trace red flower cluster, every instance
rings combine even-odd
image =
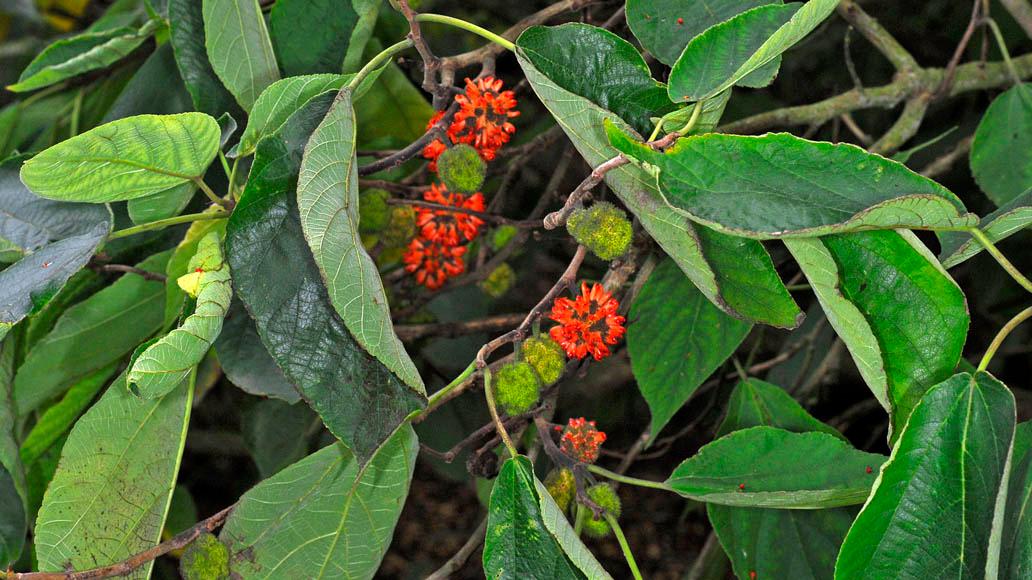
[[[403,257],[406,271],[415,274],[416,282],[432,290],[440,288],[449,277],[459,275],[465,271],[465,264],[463,258],[466,251],[466,246],[450,246],[438,242],[426,240],[416,237],[412,241]]]
[[[423,238],[450,246],[456,246],[462,241],[470,241],[475,238],[484,222],[472,214],[417,207],[417,225]],[[467,197],[460,193],[450,193],[444,184],[432,184],[430,190],[424,192],[424,201],[481,212],[485,210],[483,195],[479,192]]]
[[[485,161],[493,160],[498,150],[509,141],[516,128],[509,120],[519,115],[518,111],[513,110],[517,104],[514,93],[510,91],[502,91],[502,80],[489,76],[473,81],[467,78],[465,93],[454,97],[460,106],[447,130],[447,136],[454,143],[464,143],[475,147]],[[436,171],[436,159],[447,149],[447,145],[438,139],[426,146],[423,151],[423,156],[431,161],[430,166],[431,171]],[[431,117],[427,125],[428,129],[439,121],[445,112],[441,111]]]
[[[599,457],[601,445],[607,438],[605,433],[597,429],[595,421],[588,421],[582,417],[574,419],[570,419],[560,438],[560,450],[567,455],[581,462],[590,464],[595,462]]]
[[[590,354],[598,361],[612,354],[607,346],[616,344],[625,332],[624,324],[625,318],[616,314],[620,304],[598,283],[589,289],[587,283],[581,283],[581,294],[572,300],[565,297],[559,298],[554,302],[550,318],[560,324],[551,329],[549,333],[552,339],[561,345],[569,357],[581,359]]]

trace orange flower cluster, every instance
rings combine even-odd
[[[581,462],[591,464],[599,458],[601,444],[606,441],[607,437],[605,433],[597,429],[595,421],[588,421],[582,417],[569,420],[560,438],[560,450],[568,456]]]
[[[474,215],[433,208],[416,207],[419,234],[410,244],[403,258],[406,271],[415,274],[416,282],[431,290],[439,289],[450,277],[457,276],[465,271],[465,244],[477,236],[485,221]],[[498,149],[508,142],[516,129],[509,120],[519,115],[514,109],[517,103],[513,91],[502,91],[502,80],[491,77],[474,80],[466,79],[466,92],[454,98],[460,106],[447,130],[447,135],[453,144],[464,143],[473,146],[486,162],[494,159]],[[424,194],[424,200],[440,205],[480,212],[485,210],[484,196],[479,192],[469,195],[449,192],[445,185],[434,183]],[[430,160],[429,169],[436,172],[436,160],[449,147],[438,138],[423,149],[423,156]],[[436,112],[427,124],[428,129],[440,120],[444,112]]]
[[[556,299],[549,317],[560,324],[551,329],[549,333],[552,339],[562,346],[568,357],[581,359],[590,354],[598,361],[612,354],[608,346],[616,344],[625,332],[625,318],[617,314],[619,303],[598,282],[589,289],[587,283],[581,283],[581,294],[574,299],[564,297]]]

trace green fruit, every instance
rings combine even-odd
[[[221,580],[229,577],[229,550],[214,535],[207,533],[200,536],[186,548],[180,561],[180,573],[185,580]]]
[[[365,234],[370,234],[380,232],[389,224],[391,216],[390,208],[387,202],[390,196],[388,192],[382,189],[372,188],[359,193],[359,212],[360,216],[359,231]]]
[[[395,248],[405,246],[414,236],[416,232],[416,214],[414,208],[408,205],[400,205],[391,207],[389,223],[381,233],[380,239],[387,248]]]
[[[559,380],[565,368],[567,360],[564,352],[561,346],[549,337],[543,336],[533,337],[523,342],[521,349],[523,359],[533,366],[545,386],[550,386]]]
[[[567,220],[567,230],[576,241],[586,247],[601,259],[609,261],[620,257],[628,250],[632,237],[632,226],[625,213],[614,205],[607,202],[599,202],[588,208],[575,210]]]
[[[505,365],[494,375],[492,383],[495,401],[509,416],[515,416],[529,411],[538,400],[541,383],[537,373],[531,365],[525,362],[518,362]]]
[[[512,286],[516,279],[516,274],[512,267],[507,263],[502,263],[489,274],[487,278],[477,285],[489,296],[493,298],[498,298],[505,294]]]
[[[437,161],[437,171],[440,178],[449,191],[469,194],[479,191],[484,181],[486,173],[486,165],[476,149],[466,144],[457,144],[441,153]]]
[[[615,519],[618,519],[621,513],[621,503],[616,491],[609,484],[601,483],[591,487],[586,490],[588,497],[602,508]],[[600,538],[606,537],[611,531],[611,526],[605,518],[595,520],[593,515],[590,511],[584,518],[583,527],[584,532],[593,537]]]
[[[495,229],[491,235],[491,247],[496,252],[501,250],[508,245],[511,240],[517,235],[518,230],[515,226],[509,225],[502,225]]]
[[[562,468],[564,469],[554,469],[548,473],[544,481],[545,486],[561,511],[566,512],[576,493],[576,484],[574,476],[570,469]]]

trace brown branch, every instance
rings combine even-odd
[[[956,70],[973,35],[982,18],[982,14],[983,4],[982,0],[974,0],[970,19],[960,41],[956,47],[952,56],[946,68],[943,79],[941,83],[935,92],[936,95],[943,95],[949,92],[956,74]]]
[[[91,264],[89,269],[103,273],[124,273],[137,275],[149,281],[166,282],[167,278],[164,274],[152,272],[139,268],[133,266],[117,264]]]
[[[424,147],[436,138],[445,138],[445,131],[458,109],[458,105],[454,102],[448,109],[444,116],[440,119],[419,138],[404,148],[389,156],[359,167],[358,174],[364,176],[395,168],[421,154]]]
[[[475,216],[487,221],[494,223],[509,225],[519,228],[534,228],[541,227],[543,221],[539,220],[516,220],[493,214],[455,206],[450,206],[422,200],[389,198],[386,202],[390,205],[406,205],[446,211],[454,213],[461,213]]]
[[[404,341],[411,341],[430,336],[441,338],[448,338],[483,332],[494,332],[510,328],[523,320],[525,314],[506,314],[474,320],[455,322],[405,325],[396,325],[395,330],[399,338]]]
[[[459,571],[466,563],[475,550],[482,544],[486,536],[487,522],[486,516],[471,535],[464,545],[443,565],[436,571],[427,577],[426,580],[445,580],[452,577],[454,573]]]

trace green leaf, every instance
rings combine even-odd
[[[816,236],[857,230],[909,228],[922,229],[967,227],[977,223],[977,217],[968,213],[959,199],[949,190],[898,163],[870,153],[851,144],[835,144],[810,141],[787,134],[767,134],[760,137],[711,134],[682,138],[664,153],[652,150],[611,125],[607,130],[612,143],[618,150],[658,171],[658,187],[670,205],[696,221],[726,233],[760,239]]]
[[[996,578],[1006,495],[1006,484],[1015,427],[1015,405],[1012,393],[1001,383],[986,373],[960,373],[930,390],[913,412],[879,476],[873,492],[848,533],[837,560],[835,577],[843,579],[882,578]]]
[[[203,113],[185,113],[165,116],[147,115],[126,118],[105,124],[46,149],[25,163],[21,170],[21,180],[40,197],[60,200],[99,203],[144,197],[201,177],[218,152],[220,129],[215,119]]]
[[[179,215],[189,203],[198,188],[194,182],[187,182],[170,188],[164,191],[128,201],[127,207],[130,218],[134,224],[143,224]]]
[[[1026,228],[1032,221],[1032,188],[1006,202],[998,209],[982,218],[978,226],[993,243],[998,242]],[[983,246],[967,232],[938,232],[941,248],[939,257],[944,267],[951,268],[960,264],[984,250]]]
[[[811,32],[833,12],[841,0],[811,0],[800,7],[796,4],[783,5],[775,4],[753,8],[709,29],[688,43],[672,69],[668,89],[670,98],[673,102],[706,100],[737,84],[754,87],[766,86],[774,77],[770,70],[760,74],[756,72],[772,65],[781,55]],[[766,82],[751,82],[761,78]]]
[[[1004,522],[1000,560],[1000,577],[1009,580],[1019,580],[1032,574],[1032,514],[1029,510],[1029,503],[1032,496],[1032,422],[1025,422],[1017,425],[1014,441],[1007,496],[1006,516]]]
[[[490,498],[488,524],[483,553],[483,568],[487,577],[497,580],[524,580],[537,579],[548,580],[586,577],[568,560],[556,538],[549,533],[543,520],[532,465],[527,457],[519,456],[505,461],[495,481]]]
[[[275,4],[269,15],[270,36],[283,73],[288,77],[298,75],[340,71],[349,45],[351,35],[358,21],[358,15],[348,0],[282,0]]]
[[[18,370],[14,385],[14,403],[19,415],[25,415],[83,377],[120,359],[156,332],[161,327],[162,317],[163,285],[134,274],[125,274],[114,283],[67,310],[61,317],[51,332],[32,349]],[[170,253],[164,251],[145,260],[136,266],[151,272],[162,272]]]
[[[831,323],[845,343],[866,383],[884,408],[890,412],[893,437],[903,426],[914,407],[927,389],[951,376],[960,358],[966,338],[969,321],[965,295],[915,235],[906,231],[874,231],[812,239],[786,240],[786,244],[807,277]]]
[[[196,307],[180,326],[149,346],[133,360],[126,381],[129,388],[135,393],[145,398],[154,398],[163,396],[183,381],[201,361],[212,345],[222,329],[223,320],[229,308],[232,295],[229,267],[225,262],[218,234],[214,232],[209,234],[199,242],[197,252],[190,262],[190,269],[200,274],[197,284]]]
[[[654,80],[644,59],[630,43],[605,29],[578,23],[571,23],[554,27],[534,26],[523,32],[517,40],[519,54],[533,65],[539,72],[564,89],[579,95],[619,116],[640,132],[647,134],[651,129],[650,117],[670,112],[676,107],[668,100],[663,83]]]
[[[24,440],[20,449],[20,456],[25,465],[32,464],[57,442],[69,429],[94,399],[97,394],[118,370],[120,364],[115,362],[87,375],[75,383],[67,392],[59,402],[49,407],[38,420]]]
[[[545,527],[558,543],[573,565],[577,567],[587,578],[604,580],[613,578],[605,570],[581,540],[563,512],[555,502],[550,493],[542,482],[535,477],[534,484],[539,503],[541,518]]]
[[[24,466],[19,456],[15,429],[17,425],[10,396],[17,346],[13,336],[0,341],[0,567],[5,567],[17,559],[22,552],[27,528],[27,519],[25,511],[27,504],[27,486]]]
[[[176,62],[183,80],[197,110],[215,117],[227,112],[240,119],[239,108],[234,98],[220,81],[209,62],[205,45],[205,34],[202,7],[202,3],[195,0],[169,0],[170,43],[174,49]]]
[[[981,188],[997,206],[1003,206],[1032,187],[1032,84],[1027,83],[1014,86],[997,97],[987,109],[974,135],[970,153],[970,166],[975,179]]]
[[[668,207],[656,187],[655,180],[642,169],[629,164],[608,172],[604,180],[639,220],[645,229],[691,280],[713,303],[733,316],[784,327],[796,326],[800,312],[785,289],[762,245],[752,240],[742,242],[695,225],[685,216]],[[605,134],[604,123],[611,122],[625,129],[630,129],[618,117],[588,100],[562,88],[538,71],[530,61],[518,55],[520,63],[532,87],[583,157],[591,166],[597,166],[620,153],[609,144]],[[730,270],[717,272],[718,265],[728,264],[730,259],[734,267]]]
[[[258,0],[204,0],[202,5],[206,51],[212,68],[245,111],[250,111],[257,98],[264,89],[280,78],[275,56]]]
[[[27,522],[24,503],[15,486],[14,479],[4,466],[0,465],[0,566],[6,567],[18,559],[22,552],[27,530]]]
[[[256,326],[240,300],[236,298],[232,302],[224,322],[222,331],[216,340],[215,347],[221,367],[229,381],[247,393],[259,396],[276,398],[292,404],[300,400],[300,396],[295,388],[286,378],[260,339]]]
[[[289,404],[279,400],[269,399],[259,401],[243,413],[241,429],[245,444],[263,479],[269,478],[287,466],[305,457],[308,452],[308,433],[317,418],[308,406],[303,404]]]
[[[652,414],[650,433],[654,438],[699,387],[737,348],[749,333],[751,325],[724,314],[696,289],[672,260],[666,259],[657,266],[645,283],[631,307],[627,335],[627,344],[634,376]]]
[[[230,548],[232,572],[244,578],[373,578],[389,545],[412,479],[419,442],[412,428],[406,424],[380,446],[368,462],[362,461],[340,444],[330,445],[285,469],[244,494],[220,534],[220,540]]]
[[[302,230],[295,187],[305,145],[332,101],[332,94],[313,100],[293,115],[276,134],[261,140],[245,191],[230,220],[227,238],[227,253],[237,293],[253,317],[264,344],[284,372],[335,435],[348,445],[362,461],[366,460],[411,412],[426,405],[426,397],[404,385],[393,373],[361,348],[333,307]]]
[[[370,87],[366,98],[354,102],[355,112],[358,119],[358,142],[360,146],[404,146],[424,135],[429,118],[434,114],[434,109],[427,101],[423,92],[414,85],[406,74],[395,63],[389,63],[379,75],[379,81]],[[366,53],[370,57],[383,49],[382,45],[376,38],[369,41]]]
[[[105,68],[127,56],[145,42],[153,33],[156,28],[156,23],[150,22],[138,30],[127,28],[120,28],[99,32],[86,32],[70,38],[59,40],[45,49],[25,68],[16,84],[10,85],[6,89],[15,92],[26,92],[49,86],[85,73]]]
[[[794,432],[823,432],[837,437],[845,441],[845,437],[840,432],[810,415],[787,393],[780,387],[755,378],[751,378],[738,384],[733,391],[729,401],[727,413],[715,436],[720,437],[733,431],[756,426],[770,426]]]
[[[346,73],[356,72],[364,65],[363,55],[373,35],[378,18],[380,9],[385,4],[380,0],[350,0],[350,4],[359,17],[350,36],[350,40],[341,70]]]
[[[677,493],[692,500],[734,506],[797,509],[814,509],[845,506],[862,503],[868,496],[875,477],[867,469],[876,470],[886,458],[879,455],[856,450],[840,438],[821,432],[796,433],[768,426],[758,426],[732,432],[702,447],[698,453],[680,464],[665,483]]]
[[[292,114],[316,96],[333,89],[339,89],[352,77],[348,75],[328,74],[317,74],[286,78],[275,82],[262,92],[256,101],[249,117],[247,125],[234,152],[238,156],[246,156],[253,153],[258,142],[264,137],[277,131],[288,118]]]
[[[158,47],[139,68],[121,91],[118,97],[104,115],[102,121],[106,122],[141,114],[173,114],[187,112],[193,110],[191,98],[180,76],[175,60],[173,46],[168,42]]]
[[[364,349],[386,366],[416,392],[425,395],[425,387],[413,362],[395,333],[382,281],[376,264],[364,249],[359,231],[358,182],[356,147],[356,126],[350,90],[344,89],[336,98],[327,115],[313,133],[305,148],[297,184],[297,201],[304,233],[326,285],[331,302],[350,332]]]
[[[64,446],[58,468],[44,498],[35,526],[35,549],[41,571],[63,571],[69,568],[81,570],[118,562],[158,544],[177,475],[184,445],[193,393],[192,377],[162,399],[144,400],[129,394],[123,376],[108,388],[105,394],[74,426]],[[148,578],[153,563],[149,562],[134,571],[131,578]]]
[[[781,0],[628,0],[626,4],[626,16],[628,26],[644,48],[654,55],[659,61],[669,66],[673,66],[689,41],[708,29],[752,8],[769,4],[780,4]]]

